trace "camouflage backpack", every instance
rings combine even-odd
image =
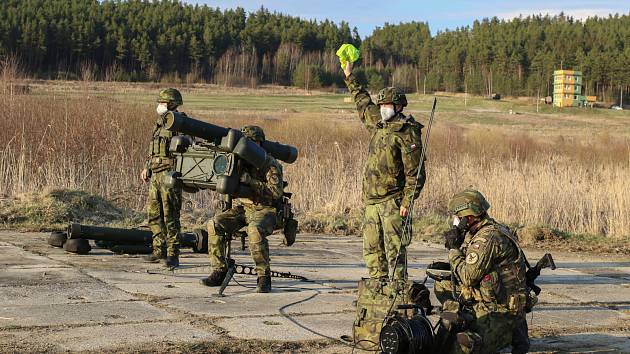
[[[370,351],[379,350],[380,334],[385,318],[396,313],[410,319],[417,313],[417,309],[407,309],[403,310],[397,309],[397,305],[412,304],[423,306],[429,314],[432,308],[429,298],[429,291],[424,284],[410,281],[398,280],[391,281],[387,280],[363,278],[358,285],[358,296],[356,308],[356,317],[353,327],[353,342],[357,348]]]

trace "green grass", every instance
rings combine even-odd
[[[484,126],[515,131],[539,132],[546,135],[574,135],[606,132],[615,135],[630,135],[630,111],[617,111],[599,108],[559,108],[549,105],[539,104],[537,113],[535,98],[521,99],[508,98],[501,100],[491,100],[477,96],[469,96],[466,100],[459,96],[439,95],[438,100],[436,124],[445,123],[463,126]],[[356,122],[356,115],[354,103],[344,101],[351,95],[313,91],[309,93],[296,88],[266,87],[259,89],[235,88],[225,88],[214,85],[195,85],[181,88],[185,103],[182,110],[198,114],[218,112],[224,113],[229,112],[246,116],[251,114],[280,115],[291,117],[293,115],[307,115],[324,118],[345,118]],[[114,100],[119,102],[146,105],[148,113],[155,102],[158,89],[169,85],[150,83],[79,83],[54,81],[33,87],[33,94],[48,95],[52,92],[57,96],[83,96],[87,95]],[[413,114],[420,121],[426,123],[434,95],[409,94],[407,112]]]

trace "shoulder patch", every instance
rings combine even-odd
[[[467,254],[465,260],[466,263],[471,265],[477,263],[479,259],[479,255],[475,252],[470,252],[468,253]]]
[[[268,182],[272,184],[278,184],[281,182],[276,174],[272,174],[269,178]]]

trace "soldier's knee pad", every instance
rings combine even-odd
[[[452,293],[453,289],[451,281],[446,280],[443,280],[439,281],[435,281],[434,286],[434,291],[436,298],[441,302],[439,303],[443,303],[447,300],[452,300]]]
[[[217,225],[214,220],[209,220],[207,226],[208,234],[208,238],[209,242],[215,243],[225,238],[226,237],[224,232],[223,232],[222,228]]]
[[[207,229],[209,237],[213,235],[216,235],[216,228],[214,220],[209,220],[207,224]]]
[[[256,243],[250,242],[249,245],[250,251],[253,253],[260,253],[265,251],[266,249],[264,244],[262,243]]]
[[[254,244],[263,243],[265,242],[265,235],[257,228],[259,227],[252,226],[248,226],[247,229],[247,233],[249,240],[250,245]]]

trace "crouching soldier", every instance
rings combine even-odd
[[[241,182],[252,187],[254,196],[250,198],[239,198],[235,207],[217,214],[208,222],[208,251],[211,266],[213,270],[209,276],[201,281],[205,286],[221,286],[227,272],[226,246],[235,232],[245,226],[249,241],[249,248],[254,261],[258,279],[257,291],[261,293],[267,293],[271,291],[269,248],[267,238],[273,231],[276,225],[277,210],[275,206],[277,201],[282,198],[284,185],[282,168],[278,161],[268,154],[264,168],[258,169],[250,167],[242,174]],[[259,144],[265,140],[264,131],[258,126],[245,126],[241,130],[246,137]]]
[[[514,235],[508,228],[489,217],[487,213],[490,205],[481,193],[475,190],[465,190],[453,196],[448,205],[448,211],[453,214],[455,227],[444,234],[453,281],[446,279],[435,283],[434,290],[440,302],[444,303],[444,308],[456,306],[455,313],[461,304],[471,316],[468,329],[457,334],[444,350],[448,353],[495,353],[502,349],[512,345],[512,353],[527,353],[529,349],[529,341],[525,316],[528,294],[526,283],[526,259]]]

